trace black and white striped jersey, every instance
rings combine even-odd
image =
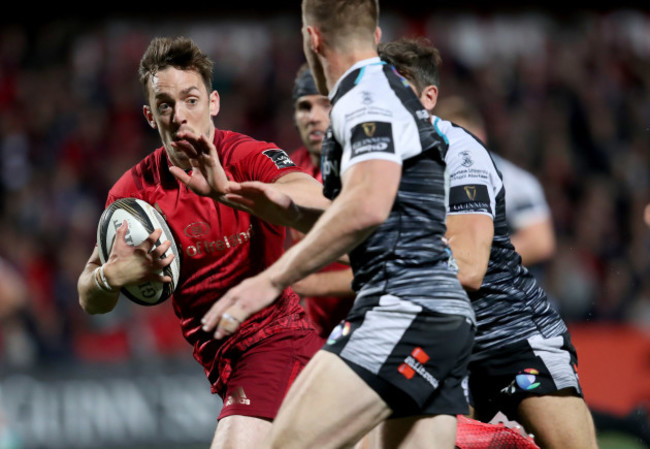
[[[496,154],[492,153],[492,157],[496,165],[503,177],[503,181],[506,192],[506,217],[511,233],[515,232],[530,225],[550,218],[551,212],[544,193],[543,187],[534,175]]]
[[[488,151],[478,139],[461,127],[434,116],[431,120],[438,133],[444,137],[448,143],[445,159],[450,180],[448,214],[486,214],[494,220],[494,236],[487,271],[480,290],[469,293],[476,315],[478,328],[475,338],[474,358],[479,358],[504,345],[527,339],[532,336],[541,335],[547,338],[560,335],[567,330],[565,323],[551,306],[546,294],[534,277],[521,263],[521,258],[510,242],[509,229],[506,219],[506,196],[501,174]]]
[[[445,233],[446,191],[444,153],[447,143],[435,131],[429,120],[428,114],[403,77],[391,66],[384,63],[378,57],[356,63],[340,78],[330,93],[332,105],[331,122],[322,146],[322,171],[325,196],[335,199],[341,188],[341,175],[354,164],[372,159],[383,159],[402,165],[402,176],[395,202],[387,220],[349,254],[354,274],[353,287],[359,296],[381,294],[391,294],[417,303],[436,312],[462,315],[474,321],[474,314],[466,294],[458,281],[455,270],[447,265],[449,250],[443,239]]]

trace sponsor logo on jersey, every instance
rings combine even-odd
[[[539,374],[538,370],[531,368],[529,368],[524,370],[515,377],[515,380],[520,389],[527,390],[527,391],[532,390],[540,386],[540,382],[537,382],[537,374]]]
[[[199,240],[184,248],[184,253],[190,257],[200,257],[206,254],[227,250],[249,242],[252,234],[252,225],[246,230],[235,234],[224,236],[220,238],[212,240]],[[203,231],[204,228],[200,226],[196,229],[195,225],[203,222],[196,222],[189,225],[185,229],[185,234],[188,235],[188,228],[194,230]],[[194,238],[199,237],[205,233],[203,233],[196,235],[190,237]]]
[[[539,371],[533,368],[525,369],[515,376],[515,379],[507,386],[500,391],[500,392],[508,395],[512,395],[517,391],[517,387],[520,389],[527,391],[533,390],[541,385],[541,383],[537,381],[537,376],[539,373]]]
[[[376,123],[372,122],[368,123],[363,123],[362,126],[363,129],[365,134],[369,137],[373,137],[375,133],[376,129]]]
[[[329,177],[330,176],[334,176],[339,177],[339,165],[340,165],[339,161],[330,159],[322,156],[321,165],[321,171],[323,178]]]
[[[194,222],[185,227],[184,232],[188,237],[195,238],[205,234],[209,232],[210,228],[209,224],[205,222]]]
[[[471,201],[475,201],[477,192],[476,187],[477,186],[464,186],[464,189],[467,196]]]
[[[361,156],[369,153],[378,152],[394,153],[394,149],[392,133],[392,127],[391,123],[385,122],[366,122],[354,126],[351,131],[351,147],[352,151],[351,158]]]
[[[480,184],[466,184],[468,185],[456,186],[451,187],[449,191],[449,203],[448,207],[450,212],[479,212],[492,213],[489,194],[486,185]]]
[[[248,399],[242,387],[238,387],[232,394],[228,396],[224,404],[224,408],[225,407],[235,404],[244,405],[250,405],[250,399]]]
[[[410,380],[414,377],[416,373],[426,380],[435,389],[439,386],[439,381],[426,370],[423,365],[427,363],[430,358],[422,348],[416,347],[398,368],[398,371],[406,378]]]
[[[345,337],[350,334],[351,326],[348,321],[344,321],[339,324],[333,329],[328,338],[327,344],[331,345],[335,343],[339,338]]]
[[[286,152],[280,149],[270,149],[263,152],[263,154],[273,161],[277,168],[280,169],[296,166],[289,156]]]

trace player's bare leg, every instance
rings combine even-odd
[[[242,449],[259,448],[264,446],[268,440],[268,436],[270,432],[272,424],[270,421],[259,418],[245,416],[233,415],[221,419],[218,424],[210,449]]]
[[[319,351],[296,379],[280,409],[271,433],[272,449],[293,449],[318,447],[319,449],[340,448],[350,448],[392,413],[388,405],[337,356],[325,351]],[[379,447],[392,448],[408,447],[417,448],[453,448],[455,436],[455,416],[438,416],[389,420],[386,431],[394,435],[389,438],[383,438]],[[422,446],[414,446],[414,441],[420,439]],[[333,413],[323,414],[321,410],[333,410]],[[440,441],[434,446],[433,441]]]
[[[451,415],[437,415],[431,416],[412,417],[388,420],[380,425],[378,429],[374,429],[371,433],[371,440],[374,448],[381,449],[436,449],[451,448],[455,447],[456,429],[456,417]]]
[[[518,408],[519,420],[526,430],[534,435],[536,443],[543,449],[564,449],[568,448],[583,449],[597,449],[598,445],[596,440],[594,423],[590,412],[584,400],[579,397],[572,396],[570,390],[566,389],[553,395],[537,396],[528,397],[521,402]]]
[[[344,362],[337,355],[320,350],[308,363],[290,388],[275,419],[271,434],[271,449],[335,448],[350,448],[375,426],[390,415],[391,411],[387,404]]]

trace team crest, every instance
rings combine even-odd
[[[464,151],[459,154],[461,155],[462,159],[461,165],[465,167],[469,167],[473,165],[473,161],[470,156],[470,154],[468,151]]]

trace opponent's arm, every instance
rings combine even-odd
[[[314,297],[331,296],[345,298],[353,298],[355,294],[351,287],[353,276],[352,269],[348,269],[336,270],[314,273],[291,285],[292,288],[295,292],[304,297]]]
[[[552,221],[549,217],[542,220],[530,224],[515,231],[511,236],[511,242],[517,252],[522,258],[522,265],[531,265],[546,261],[555,253],[556,245],[555,233]]]
[[[98,248],[95,247],[80,276],[77,285],[80,305],[88,314],[101,314],[109,312],[114,309],[118,301],[121,287],[146,281],[161,282],[171,282],[171,277],[159,275],[158,271],[171,263],[173,259],[173,254],[161,259],[164,254],[171,245],[171,241],[166,241],[154,249],[154,245],[160,237],[162,230],[158,228],[139,245],[133,247],[127,243],[125,238],[128,228],[128,224],[125,220],[116,233],[115,240],[108,259],[103,266],[103,279],[99,270],[102,266],[99,256]]]
[[[240,323],[252,314],[271,304],[285,288],[330,263],[351,250],[368,237],[388,216],[393,205],[401,175],[401,165],[390,161],[375,159],[353,165],[344,173],[341,193],[323,213],[310,232],[302,240],[292,247],[268,269],[256,276],[248,279],[229,291],[217,301],[203,319],[204,331],[215,331],[215,338],[220,339],[234,332]]]
[[[483,214],[454,214],[447,216],[447,231],[446,236],[458,266],[458,277],[462,285],[466,290],[473,291],[478,290],[482,284],[487,269],[494,232],[493,222],[491,216]]]

